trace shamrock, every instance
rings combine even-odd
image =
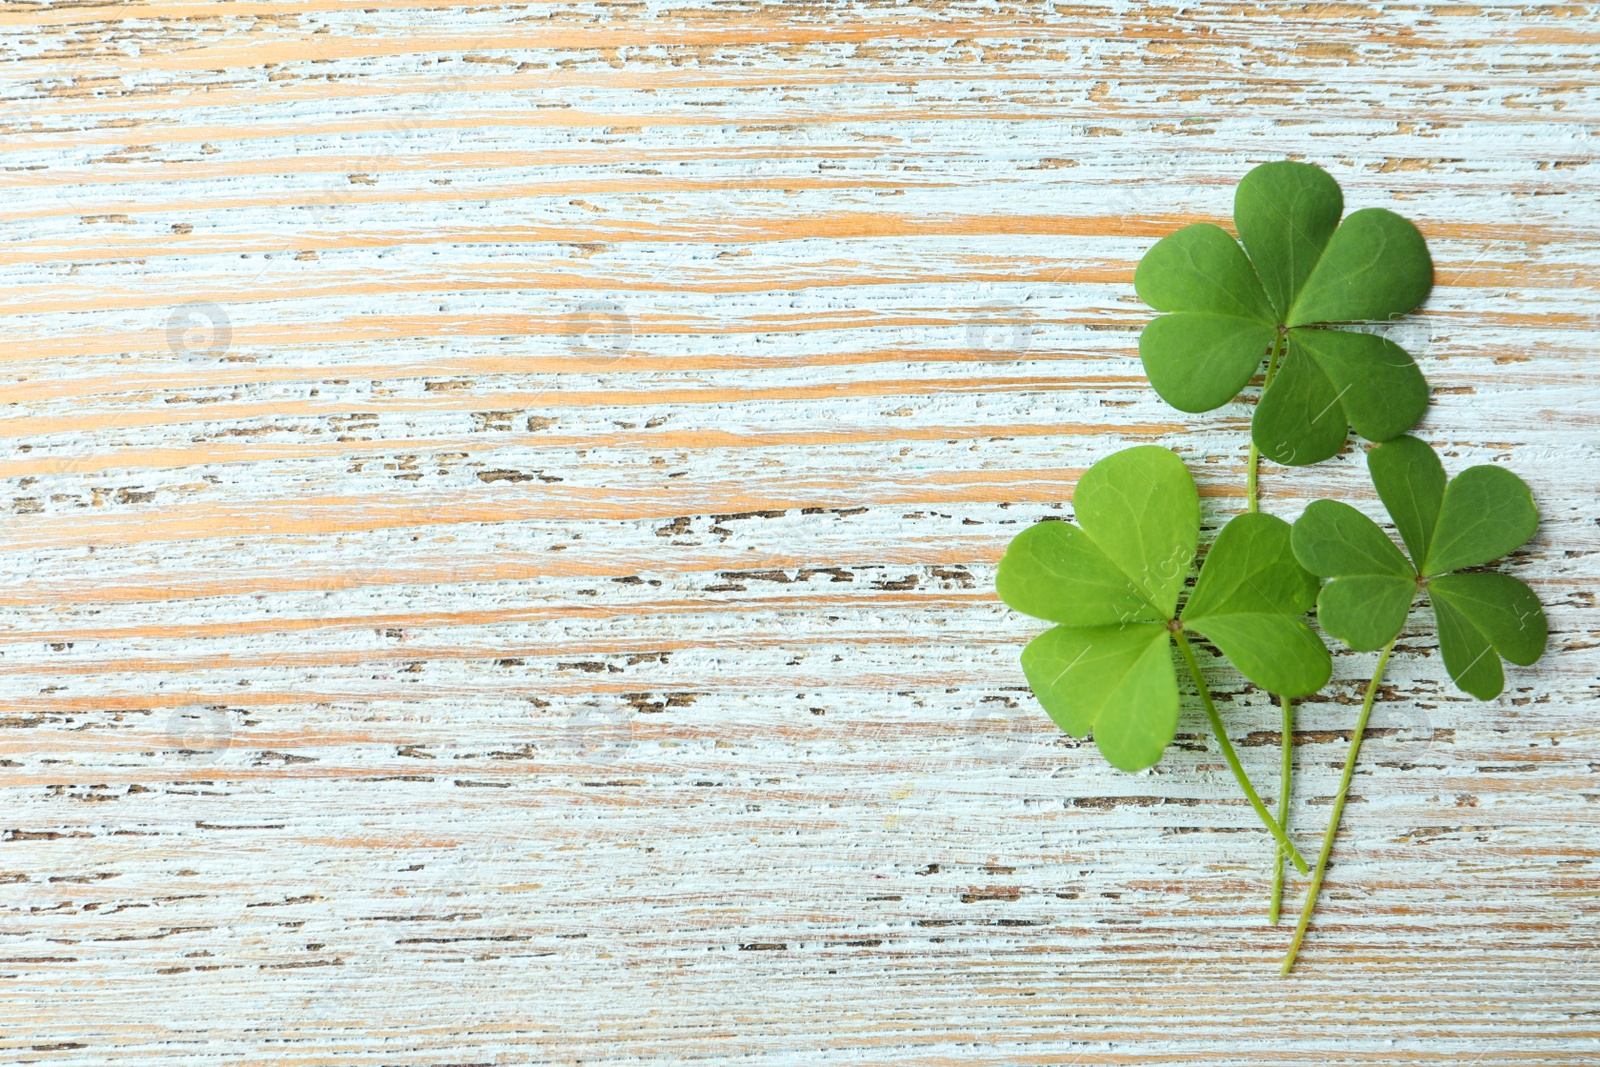
[[[1132,772],[1155,764],[1176,734],[1179,700],[1172,646],[1175,641],[1187,661],[1224,750],[1263,821],[1282,838],[1243,777],[1218,720],[1185,631],[1206,636],[1249,680],[1274,692],[1295,696],[1311,694],[1327,683],[1332,665],[1327,648],[1299,616],[1310,609],[1316,596],[1316,579],[1293,558],[1289,523],[1254,512],[1234,517],[1216,537],[1184,608],[1177,605],[1197,549],[1200,521],[1197,488],[1181,460],[1165,447],[1139,446],[1116,453],[1092,465],[1077,484],[1073,500],[1076,522],[1039,522],[1014,538],[999,565],[996,586],[1003,601],[1020,612],[1059,624],[1032,640],[1021,656],[1025,676],[1044,709],[1063,730],[1080,738],[1092,733],[1097,747],[1112,765]]]
[[[1501,659],[1529,666],[1541,657],[1547,641],[1547,619],[1536,596],[1523,581],[1501,573],[1469,570],[1505,555],[1525,543],[1537,529],[1538,513],[1528,486],[1512,472],[1491,465],[1472,466],[1448,481],[1441,461],[1430,445],[1406,435],[1371,450],[1367,456],[1370,476],[1409,553],[1409,560],[1371,519],[1347,504],[1323,499],[1310,504],[1292,529],[1292,552],[1309,571],[1328,580],[1318,595],[1318,615],[1323,629],[1356,650],[1373,650],[1392,642],[1401,630],[1416,594],[1425,592],[1436,616],[1440,647],[1447,671],[1460,689],[1484,701],[1496,697],[1504,686]]]
[[[1252,440],[1263,455],[1286,465],[1305,465],[1331,457],[1343,447],[1349,426],[1366,439],[1383,442],[1405,432],[1419,420],[1427,404],[1427,386],[1412,357],[1396,344],[1375,334],[1330,328],[1326,323],[1394,319],[1420,306],[1432,287],[1432,263],[1423,237],[1411,223],[1386,209],[1363,209],[1342,220],[1343,197],[1335,179],[1316,166],[1288,161],[1259,165],[1241,180],[1234,199],[1234,222],[1244,248],[1219,226],[1195,223],[1160,240],[1142,258],[1134,276],[1137,296],[1163,314],[1147,325],[1138,341],[1142,363],[1157,393],[1183,412],[1210,411],[1238,395],[1270,353],[1264,388],[1252,421]]]

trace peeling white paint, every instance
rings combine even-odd
[[[0,208],[7,407],[0,521],[0,756],[7,816],[0,848],[0,1061],[63,1064],[1113,1064],[1550,1064],[1600,1063],[1596,569],[1596,41],[1590,7],[987,5],[333,7],[260,2],[48,7],[0,14]],[[1438,390],[1421,432],[1460,467],[1504,462],[1533,485],[1545,524],[1511,567],[1538,590],[1552,620],[1551,654],[1485,705],[1453,690],[1419,615],[1379,702],[1317,923],[1292,982],[1273,977],[1290,929],[1264,926],[1271,852],[1194,712],[1157,769],[1120,775],[1036,711],[1015,659],[1036,626],[993,600],[993,564],[1019,528],[1069,511],[1076,473],[1134,440],[1178,448],[1201,482],[1208,524],[1240,506],[1249,403],[1184,417],[1155,398],[1137,363],[1133,264],[1164,227],[1229,216],[1233,185],[1251,164],[1291,153],[1329,168],[1353,207],[1393,207],[1428,234],[1439,284],[1422,313],[1391,328]],[[1322,824],[1371,657],[1344,653],[1327,692],[1302,706],[1293,830],[1307,852]],[[1324,494],[1378,512],[1356,453],[1310,469],[1263,469],[1263,507],[1287,518]],[[1258,785],[1275,791],[1277,709],[1219,666],[1218,697]]]

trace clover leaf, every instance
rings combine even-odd
[[[1179,702],[1172,642],[1187,649],[1186,629],[1206,637],[1250,680],[1274,692],[1300,697],[1319,690],[1331,675],[1328,649],[1299,616],[1312,607],[1317,583],[1293,556],[1290,524],[1256,512],[1235,517],[1217,535],[1183,610],[1177,606],[1197,549],[1200,519],[1197,490],[1183,462],[1170,450],[1140,445],[1101,459],[1082,475],[1074,494],[1075,523],[1051,521],[1036,524],[1014,538],[999,566],[996,583],[999,596],[1015,610],[1059,624],[1031,641],[1022,654],[1023,671],[1042,706],[1062,729],[1078,738],[1093,734],[1097,747],[1112,765],[1132,772],[1155,764],[1176,734]]]
[[[1411,223],[1386,209],[1362,209],[1342,219],[1343,195],[1334,179],[1315,165],[1284,161],[1257,166],[1242,179],[1235,194],[1234,216],[1239,242],[1217,225],[1188,225],[1154,244],[1134,273],[1137,295],[1163,315],[1147,325],[1139,340],[1140,358],[1154,388],[1168,403],[1188,413],[1213,410],[1241,392],[1270,354],[1267,379],[1252,422],[1252,439],[1263,455],[1285,465],[1305,465],[1331,457],[1344,445],[1349,427],[1370,441],[1388,441],[1414,426],[1427,405],[1427,386],[1412,357],[1395,343],[1373,334],[1330,328],[1327,323],[1394,319],[1420,306],[1432,287],[1432,263],[1423,237]]]
[[[1436,617],[1445,668],[1460,689],[1482,700],[1493,699],[1504,687],[1501,659],[1529,666],[1541,657],[1547,641],[1547,620],[1538,599],[1525,583],[1506,574],[1468,570],[1508,554],[1533,536],[1539,516],[1528,486],[1512,472],[1490,465],[1472,466],[1449,481],[1434,449],[1414,437],[1403,436],[1370,450],[1367,461],[1372,480],[1408,551],[1409,559],[1372,520],[1347,504],[1323,499],[1310,504],[1293,527],[1292,548],[1301,565],[1327,581],[1318,595],[1318,616],[1324,630],[1361,652],[1385,646],[1399,634],[1416,594],[1425,591]]]

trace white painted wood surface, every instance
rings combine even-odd
[[[605,4],[449,7],[425,0],[5,5],[0,21],[5,412],[0,607],[0,1061],[60,1064],[1517,1064],[1600,1064],[1600,621],[1596,621],[1598,13],[1593,5]],[[1395,327],[1437,390],[1423,432],[1452,466],[1504,462],[1533,484],[1546,521],[1511,567],[1548,605],[1552,652],[1486,705],[1453,691],[1421,620],[1391,667],[1318,921],[1293,979],[1274,977],[1290,928],[1264,925],[1269,848],[1192,709],[1179,744],[1152,773],[1123,776],[1049,724],[1023,687],[1016,654],[1037,627],[993,599],[993,564],[1018,528],[1067,507],[1081,469],[1133,441],[1170,444],[1191,462],[1215,519],[1241,505],[1248,405],[1183,417],[1157,400],[1138,368],[1132,266],[1155,237],[1196,218],[1228,222],[1232,184],[1254,163],[1291,154],[1328,167],[1354,206],[1390,206],[1419,222],[1436,256],[1439,284],[1421,316]],[[1309,846],[1324,820],[1370,656],[1342,655],[1330,690],[1301,709],[1293,830]],[[1309,470],[1264,469],[1264,508],[1288,518],[1320,494],[1372,502],[1356,452]],[[1219,666],[1234,733],[1263,792],[1275,792],[1276,715]]]

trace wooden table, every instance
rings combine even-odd
[[[440,5],[437,0],[7,5],[1,17],[5,368],[0,897],[0,1059],[47,1064],[712,1064],[843,1065],[1600,1064],[1600,635],[1597,552],[1600,17],[1592,4],[1130,4]],[[1353,207],[1391,206],[1429,237],[1439,283],[1421,316],[1393,327],[1437,390],[1421,432],[1460,467],[1504,462],[1534,486],[1545,524],[1510,566],[1548,605],[1552,650],[1486,705],[1454,690],[1419,615],[1383,689],[1317,923],[1293,978],[1275,977],[1290,928],[1264,923],[1270,850],[1193,707],[1156,770],[1122,775],[1046,720],[1023,685],[1016,654],[1039,626],[996,602],[993,566],[1014,533],[1067,507],[1085,466],[1135,441],[1179,449],[1201,482],[1208,522],[1240,509],[1249,404],[1183,417],[1153,395],[1137,361],[1133,266],[1154,238],[1192,220],[1229,221],[1232,186],[1253,163],[1290,156],[1327,167]],[[1371,655],[1342,654],[1330,689],[1300,708],[1293,830],[1310,847],[1324,822]],[[1290,518],[1322,494],[1375,505],[1356,446],[1327,465],[1263,470],[1264,509]],[[1231,729],[1264,792],[1274,793],[1278,719],[1264,696],[1215,666]]]

